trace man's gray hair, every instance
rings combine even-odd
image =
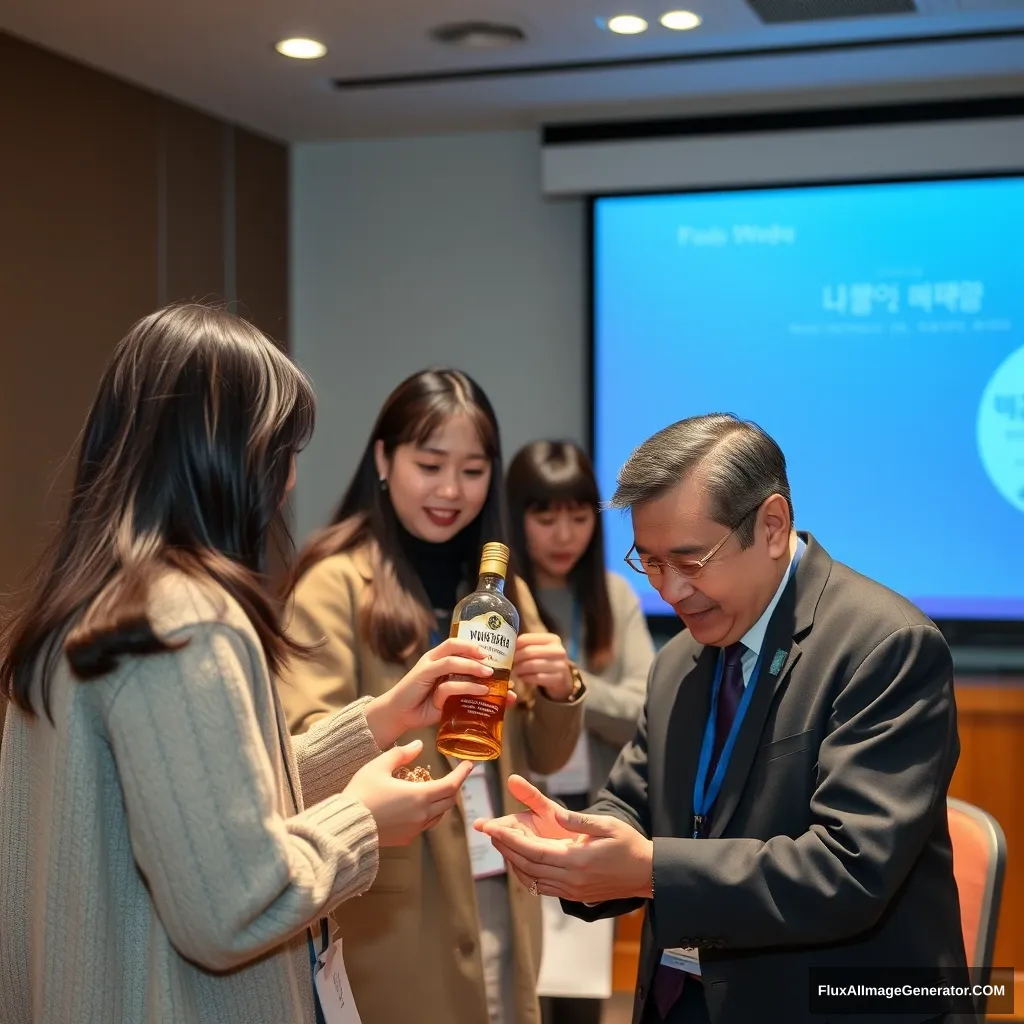
[[[746,548],[753,540],[754,520],[750,514],[775,492],[786,498],[792,520],[793,508],[784,456],[778,444],[756,423],[741,420],[732,414],[716,413],[684,419],[663,429],[641,444],[632,454],[620,470],[616,491],[610,503],[613,508],[628,509],[660,498],[689,475],[698,475],[708,497],[708,513],[713,520],[736,531],[741,544]]]

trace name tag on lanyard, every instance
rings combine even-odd
[[[460,793],[474,880],[500,875],[506,872],[504,859],[487,835],[476,830],[473,826],[474,821],[481,818],[488,819],[495,818],[485,762],[477,762],[464,784]]]
[[[313,969],[314,992],[317,1024],[361,1024],[342,956],[342,941],[330,943],[326,920],[321,922],[321,949],[317,954],[311,935],[308,939]]]

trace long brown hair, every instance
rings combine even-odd
[[[311,385],[287,357],[251,324],[221,309],[186,303],[162,309],[136,323],[114,351],[85,424],[68,511],[20,610],[0,630],[0,690],[26,711],[34,713],[30,693],[37,670],[42,666],[41,697],[48,715],[50,679],[62,654],[79,680],[95,679],[113,670],[121,659],[170,649],[152,627],[147,608],[150,586],[170,566],[200,579],[212,579],[238,601],[256,628],[271,668],[276,669],[288,651],[299,649],[283,634],[266,582],[268,536],[278,520],[294,455],[308,442],[314,426],[315,402]]]
[[[582,614],[586,667],[598,672],[609,663],[613,654],[614,628],[604,561],[604,540],[598,486],[591,461],[583,450],[571,442],[541,440],[523,447],[510,462],[506,483],[506,491],[510,514],[512,543],[523,578],[533,592],[542,618],[550,631],[557,632],[557,624],[543,605],[535,583],[535,575],[525,537],[525,517],[528,511],[546,511],[559,506],[585,506],[595,509],[595,524],[591,541],[569,575],[570,590]]]
[[[399,384],[384,402],[357,469],[329,525],[312,537],[297,558],[291,581],[293,587],[311,567],[327,557],[365,546],[372,566],[372,583],[366,604],[360,611],[360,629],[374,652],[385,661],[401,663],[426,645],[436,624],[424,586],[404,552],[399,539],[398,520],[388,493],[379,484],[374,448],[379,440],[389,460],[400,444],[423,444],[452,417],[463,413],[473,422],[492,468],[487,499],[478,517],[464,529],[473,531],[472,556],[477,562],[484,542],[507,541],[508,533],[503,494],[500,433],[493,407],[481,387],[465,373],[450,368],[419,371]],[[515,582],[511,564],[504,592],[515,605]],[[468,578],[475,582],[476,563],[462,567]]]

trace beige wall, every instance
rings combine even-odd
[[[476,377],[496,408],[507,453],[541,436],[586,440],[588,383],[586,335],[587,275],[585,202],[578,200],[545,200],[541,188],[538,134],[520,131],[399,139],[358,140],[295,145],[292,154],[292,335],[294,356],[311,374],[319,391],[317,435],[300,460],[295,502],[297,533],[302,536],[326,520],[353,472],[382,401],[403,377],[429,365],[454,365]]]

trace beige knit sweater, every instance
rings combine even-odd
[[[367,808],[340,793],[356,770],[379,752],[366,724],[362,700],[291,741],[255,632],[241,609],[225,592],[175,574],[166,576],[154,590],[151,615],[159,633],[188,644],[167,654],[126,659],[116,672],[98,682],[78,683],[63,664],[51,683],[53,724],[9,707],[0,754],[0,1022],[14,1024],[304,1024],[315,1019],[306,928],[339,902],[364,892],[376,876],[378,852],[375,823]]]

